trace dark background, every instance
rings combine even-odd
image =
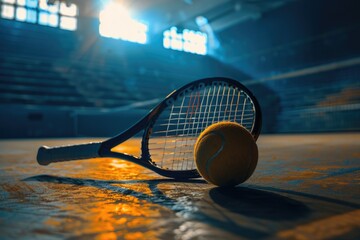
[[[152,107],[169,93],[186,83],[204,77],[224,76],[238,79],[253,92],[260,102],[264,118],[263,133],[302,133],[359,131],[360,93],[360,3],[356,0],[313,0],[279,1],[254,0],[232,1],[227,0],[211,1],[200,0],[174,1],[159,0],[147,1],[123,1],[131,4],[137,15],[149,21],[148,43],[144,45],[101,37],[98,32],[99,21],[97,17],[101,1],[72,1],[79,6],[78,30],[73,32],[39,25],[0,18],[0,138],[106,136],[111,136],[128,127],[149,111]],[[162,46],[162,32],[172,26],[199,30],[195,23],[196,16],[206,16],[220,45],[204,56],[166,49]]]

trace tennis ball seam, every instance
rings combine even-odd
[[[206,134],[202,137],[204,137],[211,134],[218,136],[220,136],[221,140],[221,145],[219,149],[206,161],[206,166],[205,170],[208,177],[213,181],[213,180],[209,171],[212,163],[219,154],[223,151],[225,144],[226,140],[224,135],[220,132],[216,131],[213,131]]]

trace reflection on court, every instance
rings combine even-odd
[[[85,160],[55,164],[44,167],[37,165],[35,158],[36,150],[39,145],[44,144],[44,140],[28,140],[0,141],[1,153],[0,157],[1,183],[0,234],[2,238],[69,238],[92,239],[227,239],[265,238],[298,239],[308,236],[321,226],[322,231],[317,231],[315,237],[319,239],[358,235],[358,210],[360,206],[360,194],[354,190],[359,183],[359,134],[316,135],[261,136],[258,142],[260,151],[259,164],[252,178],[244,184],[235,188],[225,189],[217,188],[199,179],[180,181],[161,177],[149,170],[129,162],[108,158]],[[117,147],[113,150],[139,156],[140,139],[135,139]],[[45,144],[52,145],[75,144],[95,139],[72,139],[68,140],[45,140]],[[347,223],[344,228],[339,222]]]

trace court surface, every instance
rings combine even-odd
[[[99,140],[97,139],[68,139],[4,140],[0,141],[0,239],[129,239],[360,239],[360,133],[349,134],[289,135],[261,135],[258,141],[259,151],[259,162],[254,174],[247,182],[235,188],[222,189],[206,183],[200,179],[183,182],[161,177],[142,167],[120,160],[105,158],[53,164],[45,167],[38,165],[35,159],[37,148],[42,145],[64,145]],[[123,145],[117,150],[137,155],[139,151],[139,140],[131,140]]]

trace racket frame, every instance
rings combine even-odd
[[[171,93],[160,103],[144,117],[138,122],[128,129],[121,133],[109,139],[102,142],[76,145],[70,146],[50,148],[44,146],[39,149],[37,159],[40,165],[47,165],[52,162],[66,161],[102,157],[119,158],[139,165],[149,169],[163,176],[178,179],[198,178],[200,175],[196,169],[188,170],[171,170],[158,167],[155,162],[152,161],[148,145],[152,131],[152,127],[161,113],[178,98],[188,93],[206,86],[219,84],[232,86],[246,93],[253,103],[255,115],[255,120],[251,133],[255,140],[256,141],[260,133],[262,119],[260,106],[257,100],[251,92],[251,91],[238,81],[229,78],[219,77],[215,77],[211,78],[205,78],[187,84]],[[140,132],[142,130],[144,130],[141,143],[141,156],[137,157],[124,153],[110,151],[115,147],[129,139]],[[49,155],[45,153],[50,151],[57,148],[60,152],[63,148],[66,152],[66,148],[73,149],[64,159],[54,158],[49,160]],[[81,146],[84,148],[80,151],[84,154],[76,153],[76,149],[81,149],[77,146]],[[90,153],[87,154],[87,149]]]

